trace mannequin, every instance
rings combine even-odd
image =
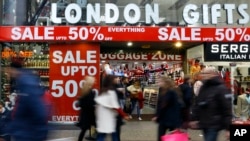
[[[191,65],[190,71],[190,75],[193,77],[194,74],[200,72],[201,68],[200,65],[199,61],[200,62],[197,58],[192,66]]]
[[[243,119],[244,120],[245,120],[249,119],[250,107],[250,84],[248,84],[248,88],[246,89],[246,93],[243,94],[238,96],[237,103],[236,116],[237,116]]]

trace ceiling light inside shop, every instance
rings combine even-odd
[[[180,46],[181,48],[182,44],[181,42],[177,42],[176,41],[175,46],[179,48]]]
[[[128,42],[127,45],[128,46],[132,46],[134,44],[132,42]]]

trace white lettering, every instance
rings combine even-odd
[[[243,135],[247,133],[247,130],[245,129],[236,129],[234,133],[234,136],[245,136]]]
[[[248,6],[247,4],[240,4],[238,8],[238,12],[240,15],[240,17],[241,15],[243,19],[239,19],[238,22],[240,24],[247,24],[249,21],[249,16],[247,12]]]
[[[145,11],[149,11],[145,13],[145,18],[146,24],[148,24],[152,23],[151,20],[152,19],[156,25],[157,24],[159,23],[159,5],[157,4],[152,5],[154,6],[154,10],[153,10],[151,5],[150,4],[146,4],[145,7]]]
[[[110,23],[115,23],[119,18],[119,11],[118,7],[114,4],[110,3],[106,3],[105,6],[105,22],[109,24]],[[113,13],[113,17],[111,17],[111,13]]]
[[[73,121],[71,122],[75,121],[78,121],[79,116],[73,116],[59,115],[61,116],[57,115],[53,115],[55,116],[52,116],[52,121],[57,121],[68,122]]]
[[[137,23],[140,19],[141,15],[140,8],[135,4],[127,4],[129,5],[125,6],[124,11],[124,18],[127,23],[133,24]],[[133,14],[133,15],[130,14],[131,10]]]
[[[87,62],[88,63],[96,63],[97,61],[97,57],[96,59],[97,55],[97,52],[95,51],[87,51],[86,55],[87,53],[86,57],[87,55],[87,60],[86,58]]]
[[[77,4],[72,3],[68,5],[65,10],[65,17],[68,22],[72,24],[78,23],[81,19],[82,15],[82,11],[80,6]]]
[[[224,9],[226,10],[227,20],[228,25],[229,24],[233,24],[233,11],[235,8],[235,4],[224,4]]]
[[[95,10],[94,8],[91,4],[87,4],[87,10],[85,11],[88,11],[87,18],[87,23],[92,23],[92,17],[96,23],[100,23],[101,18],[100,11],[100,4],[98,3],[95,4]]]
[[[194,4],[188,4],[184,7],[183,12],[183,18],[186,23],[190,24],[194,24],[198,22],[199,20],[199,12],[195,11],[198,9],[198,6]]]

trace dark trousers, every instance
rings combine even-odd
[[[0,136],[0,139],[4,139],[4,141],[11,141],[11,136],[9,135],[3,135],[5,136]]]
[[[205,141],[217,141],[217,139],[219,131],[218,129],[208,128],[204,129],[203,128],[204,140]]]
[[[166,126],[165,125],[159,124],[158,129],[158,134],[157,141],[161,141],[161,137],[166,134],[166,132],[167,130],[172,131],[176,128],[172,127]]]
[[[97,141],[105,141],[106,135],[108,134],[104,133],[98,133],[97,136]],[[111,136],[112,137],[112,141],[118,141],[117,134],[116,133],[112,133]]]
[[[119,141],[121,141],[120,137],[121,133],[121,127],[124,123],[123,124],[123,119],[119,114],[117,117],[116,130],[116,132],[118,140]]]
[[[81,128],[81,131],[78,137],[78,141],[83,141],[84,136],[87,130],[91,128]]]

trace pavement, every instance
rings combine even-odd
[[[142,120],[143,121],[139,121],[135,119],[134,120],[128,121],[123,125],[122,130],[121,137],[121,141],[156,141],[157,129],[157,125],[155,122]],[[53,130],[50,131],[50,135],[49,136],[48,141],[77,141],[77,137],[80,132],[79,128],[73,125],[63,125],[59,124],[61,125],[55,125],[53,126]],[[203,137],[201,131],[197,130],[188,130],[188,134],[191,139],[190,141],[203,141]],[[219,137],[218,141],[223,141],[227,140],[224,137],[223,131],[222,131],[219,136]],[[108,136],[106,140],[107,141],[111,141],[110,137]],[[86,135],[87,137],[89,132],[87,132]],[[87,141],[86,139],[83,141]]]

